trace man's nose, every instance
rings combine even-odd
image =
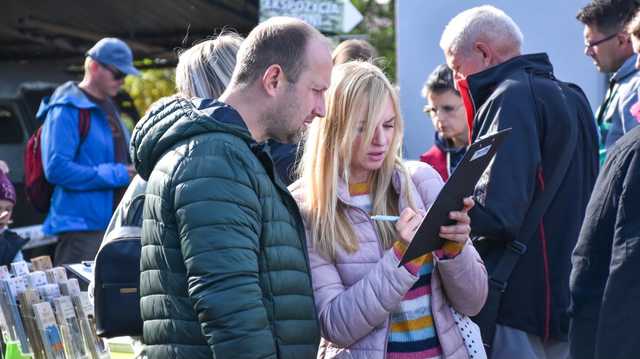
[[[590,56],[591,57],[593,53],[593,51],[592,47],[591,47],[587,45],[586,45],[584,49],[584,53],[586,56]]]
[[[326,108],[324,98],[324,96],[322,96],[322,98],[318,101],[314,107],[314,115],[318,117],[325,117],[326,113]]]

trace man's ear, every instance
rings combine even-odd
[[[483,42],[476,42],[475,47],[477,51],[481,54],[483,63],[487,66],[491,66],[494,59],[493,58],[493,54],[490,47],[485,43]]]
[[[617,38],[618,41],[621,46],[624,46],[631,43],[631,39],[630,35],[626,32],[622,31],[623,32],[619,32]]]
[[[95,74],[98,70],[100,66],[98,62],[96,61],[90,61],[89,66],[89,71],[93,74]]]
[[[282,87],[285,79],[283,70],[279,64],[273,64],[266,69],[261,79],[263,87],[267,93],[271,96],[275,96],[277,93],[280,87]]]

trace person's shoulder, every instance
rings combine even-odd
[[[25,238],[20,235],[16,232],[10,229],[6,229],[1,233],[0,234],[0,238],[2,238],[2,240],[14,241],[21,242],[28,242],[28,239]]]
[[[517,94],[529,94],[531,90],[531,86],[534,86],[538,84],[538,81],[534,80],[532,84],[532,78],[528,75],[526,71],[522,70],[516,70],[500,82],[495,91],[500,94],[510,95]],[[547,79],[541,79],[546,82]]]
[[[444,151],[434,144],[434,145],[425,152],[420,155],[421,162],[422,161],[426,163],[431,163],[431,162],[441,158],[444,157]]]
[[[640,94],[640,70],[635,70],[635,72],[622,80],[619,86],[619,95],[621,99],[621,104],[626,104],[628,107],[636,103]]]
[[[419,161],[409,160],[411,161],[405,161],[404,165],[407,170],[408,174],[417,187],[426,186],[441,186],[443,182],[441,175],[430,165],[426,163]]]
[[[637,126],[631,130],[620,138],[615,143],[609,150],[608,157],[626,157],[631,154],[637,154],[640,150],[640,126]]]
[[[524,71],[517,70],[497,83],[486,103],[498,103],[502,107],[516,104],[520,107],[527,104],[532,104],[533,102],[526,99],[531,98],[531,91],[532,87],[529,79]]]
[[[634,170],[640,163],[640,126],[633,129],[617,140],[607,152],[606,160],[600,171],[599,178],[602,183],[615,183],[623,179],[628,183],[638,183],[640,180],[640,173]]]
[[[92,108],[98,106],[93,102],[92,102],[80,88],[76,82],[69,81],[56,88],[48,100],[48,106],[68,106],[78,108]]]
[[[297,180],[292,183],[292,184],[288,186],[288,189],[293,197],[297,203],[303,203],[306,197],[305,194],[305,188],[304,183],[302,179],[297,179]]]

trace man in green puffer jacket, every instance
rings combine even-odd
[[[190,100],[174,97],[157,104],[136,128],[132,140],[132,155],[138,173],[148,181],[144,212],[140,286],[144,350],[148,358],[270,358],[293,359],[315,358],[320,336],[314,304],[303,226],[296,204],[276,174],[269,150],[271,139],[285,143],[295,142],[304,127],[325,114],[323,95],[330,83],[331,59],[328,43],[320,33],[304,22],[289,18],[273,18],[255,27],[241,46],[235,71],[228,88],[219,100]]]

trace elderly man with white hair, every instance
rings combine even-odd
[[[489,269],[491,294],[478,320],[493,358],[566,358],[568,351],[567,340],[569,293],[570,256],[577,239],[587,203],[596,178],[598,167],[596,130],[588,101],[579,87],[556,80],[548,55],[543,53],[522,55],[523,35],[515,22],[501,10],[491,6],[481,6],[464,11],[453,18],[446,27],[440,42],[448,64],[453,72],[465,106],[472,140],[498,130],[513,128],[492,164],[476,186],[474,194],[477,205],[471,212],[473,241]]]

